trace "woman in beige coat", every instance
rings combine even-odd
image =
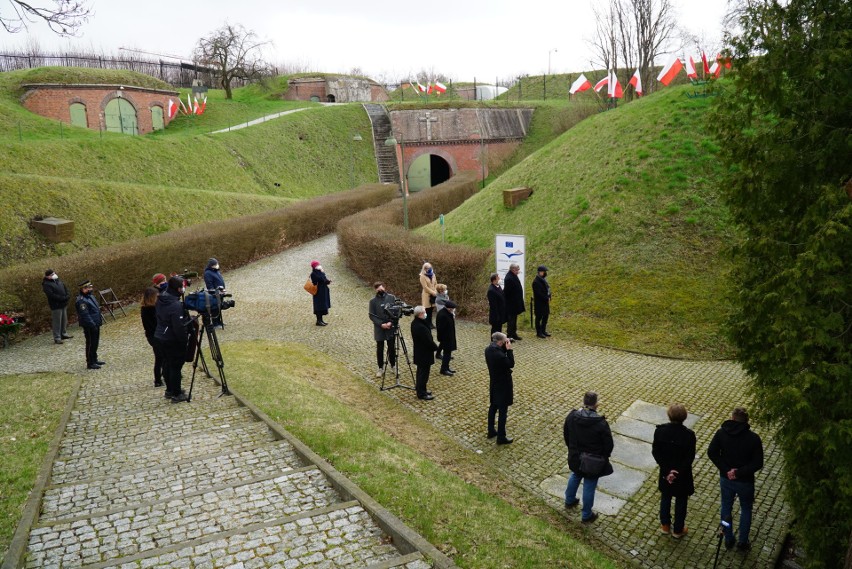
[[[432,267],[430,263],[427,262],[423,264],[419,277],[422,289],[421,298],[422,305],[426,308],[426,319],[431,329],[435,329],[432,318],[432,314],[434,310],[436,295],[437,297],[437,280]]]

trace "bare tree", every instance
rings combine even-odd
[[[625,0],[630,4],[634,19],[636,32],[637,65],[639,69],[643,85],[647,86],[646,91],[654,91],[654,84],[651,80],[652,69],[657,56],[664,52],[677,26],[673,6],[671,0]]]
[[[54,7],[42,7],[20,0],[7,0],[12,10],[6,15],[0,11],[0,23],[8,33],[16,33],[28,29],[28,25],[43,20],[53,32],[61,36],[74,36],[79,28],[92,15],[86,0],[53,0]]]
[[[217,69],[221,86],[225,91],[227,100],[232,98],[231,84],[235,79],[246,80],[256,80],[268,73],[268,66],[262,58],[261,48],[271,42],[265,41],[259,41],[254,31],[247,30],[241,25],[226,24],[206,37],[199,39],[195,51],[195,57],[199,64],[211,66]]]

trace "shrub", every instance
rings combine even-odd
[[[369,283],[379,280],[384,281],[388,289],[407,302],[415,305],[421,303],[421,290],[418,275],[423,263],[428,260],[435,267],[439,281],[448,285],[453,299],[460,304],[460,310],[466,314],[480,313],[484,295],[483,276],[485,272],[484,263],[490,254],[489,250],[467,246],[437,243],[425,237],[413,234],[402,227],[402,199],[398,198],[389,203],[355,214],[342,220],[337,227],[339,249],[349,268]],[[477,174],[472,172],[463,172],[445,183],[412,196],[408,200],[409,226],[413,228],[433,221],[439,214],[449,212],[475,193],[478,188]]]
[[[396,186],[372,184],[349,191],[300,202],[285,208],[259,214],[201,224],[145,238],[69,255],[40,260],[0,271],[0,299],[12,309],[22,309],[31,328],[40,329],[49,326],[50,312],[40,284],[45,267],[55,268],[72,291],[82,279],[91,279],[97,288],[111,287],[121,300],[137,299],[154,274],[201,269],[208,258],[215,255],[227,268],[234,268],[332,232],[339,220],[354,213],[388,201],[396,194]]]

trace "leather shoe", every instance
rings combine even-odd
[[[580,503],[580,499],[576,499],[572,502],[565,502],[564,507],[567,508],[573,508],[577,507]]]
[[[96,369],[101,369],[101,366],[100,366],[96,364],[91,364],[87,366],[87,369],[98,370]]]
[[[453,369],[449,368],[446,370],[453,374],[457,373],[457,371]]]
[[[428,393],[423,395],[422,396],[418,395],[418,399],[423,400],[433,400],[434,398],[434,396]]]
[[[581,522],[585,524],[594,522],[594,521],[598,519],[599,515],[597,512],[593,512],[589,517],[585,519],[581,519]]]
[[[520,341],[523,339],[519,336],[514,336],[513,338],[512,336],[512,341]]]
[[[316,322],[316,326],[326,326],[329,324],[323,321],[318,321],[320,322]]]
[[[71,339],[74,337],[70,335],[63,335],[62,334],[61,339],[65,340],[67,339]]]
[[[56,339],[54,340],[55,344],[64,344],[63,340],[61,339]]]
[[[545,331],[544,333],[543,333],[545,337],[551,337],[551,334]]]
[[[490,439],[497,437],[497,432],[488,432],[487,434],[487,438]]]
[[[454,372],[453,372],[449,370],[445,370],[440,372],[440,375],[447,376],[451,377],[454,376]]]
[[[171,398],[172,403],[188,402],[188,396],[184,393],[182,393],[178,395]]]
[[[162,387],[164,386],[164,382],[161,380],[157,379],[154,383],[154,387]]]
[[[508,437],[498,438],[496,442],[499,445],[503,445],[510,444],[515,440],[511,437],[506,436]]]
[[[546,335],[542,334],[537,334],[538,339],[539,338],[546,339],[547,337]]]
[[[106,363],[107,362],[98,360],[98,361],[95,362],[97,365],[102,366],[106,364]]]

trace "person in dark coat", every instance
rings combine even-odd
[[[397,298],[393,294],[386,292],[384,282],[378,281],[373,284],[375,295],[369,302],[368,313],[374,328],[374,339],[376,343],[376,352],[377,370],[376,377],[383,377],[385,361],[384,348],[387,343],[388,361],[392,369],[396,367],[396,355],[394,341],[394,333],[393,322],[385,310],[383,305],[393,305]]]
[[[88,369],[98,369],[106,363],[98,358],[100,328],[103,323],[103,319],[98,301],[92,294],[94,288],[89,279],[79,283],[80,294],[75,298],[75,306],[78,317],[78,323],[83,328],[86,341],[85,355]]]
[[[411,332],[414,355],[413,359],[416,366],[416,381],[415,388],[418,399],[425,400],[431,400],[435,397],[427,389],[431,366],[435,363],[435,352],[438,347],[433,340],[430,326],[426,318],[426,309],[422,306],[416,306],[413,313],[414,318],[411,324]]]
[[[156,305],[160,292],[158,288],[153,286],[147,288],[144,293],[140,311],[141,318],[146,339],[152,348],[154,355],[154,387],[161,387],[164,385],[163,380],[163,355],[160,343],[155,336],[157,323],[156,314]]]
[[[326,326],[328,323],[323,320],[323,316],[327,315],[331,306],[329,286],[332,281],[328,279],[319,261],[313,260],[311,264],[312,271],[310,275],[311,282],[317,286],[317,292],[313,297],[313,312],[316,317],[316,326]]]
[[[545,265],[538,266],[537,275],[534,279],[532,284],[534,303],[535,323],[536,333],[538,338],[546,338],[552,335],[546,331],[550,313],[551,289],[549,284],[546,279],[548,269]]]
[[[439,344],[438,350],[441,354],[441,362],[440,374],[446,376],[453,376],[456,372],[450,368],[450,361],[452,357],[452,352],[457,349],[455,318],[455,312],[457,307],[456,303],[451,300],[444,301],[444,308],[438,311],[436,318],[437,337]]]
[[[661,493],[660,506],[661,533],[671,533],[672,537],[679,539],[688,533],[685,523],[689,496],[694,493],[692,466],[696,451],[696,434],[682,423],[687,419],[687,410],[682,404],[677,403],[669,405],[667,414],[670,422],[656,427],[652,447],[652,455],[660,468],[658,482],[658,487]],[[675,508],[674,525],[672,528],[671,505],[672,498],[675,498]]]
[[[64,340],[74,338],[67,334],[67,327],[68,323],[67,312],[67,308],[70,298],[70,293],[67,287],[59,278],[53,269],[46,269],[42,285],[50,307],[52,316],[52,330],[55,344],[63,344]]]
[[[498,332],[502,332],[502,325],[507,321],[506,312],[506,304],[504,292],[500,285],[500,278],[498,273],[492,273],[490,280],[491,283],[487,292],[487,298],[489,306],[489,323],[491,326],[491,334]]]
[[[721,519],[729,524],[723,530],[727,550],[735,546],[735,538],[732,527],[732,514],[734,500],[739,496],[740,506],[739,537],[736,541],[737,550],[745,552],[751,548],[749,538],[755,492],[755,474],[763,467],[764,457],[761,437],[749,429],[748,414],[744,408],[738,407],[733,410],[731,419],[724,422],[711,441],[708,450],[708,456],[718,469],[720,474],[721,506]]]
[[[568,449],[568,465],[571,472],[565,492],[565,508],[571,508],[580,503],[576,496],[581,480],[583,485],[581,522],[590,523],[598,518],[598,514],[592,510],[598,481],[600,477],[612,474],[613,469],[609,459],[614,448],[614,442],[609,425],[604,416],[597,414],[598,394],[590,391],[584,395],[583,408],[579,410],[574,409],[567,415],[563,428],[563,436]],[[602,471],[596,475],[582,470],[584,454],[590,454],[605,461]]]
[[[204,272],[204,276],[205,286],[207,290],[215,291],[218,290],[225,290],[225,281],[221,274],[218,260],[214,258],[210,258]]]
[[[494,332],[491,337],[492,342],[485,350],[485,358],[489,373],[489,394],[488,429],[487,434],[488,438],[497,437],[497,444],[511,444],[514,439],[506,435],[506,427],[508,407],[513,404],[513,385],[512,374],[515,363],[511,341],[506,335],[500,332]],[[497,429],[493,426],[497,415]]]
[[[188,401],[186,394],[181,388],[182,376],[182,370],[186,357],[188,334],[190,320],[185,310],[181,300],[184,290],[184,280],[178,276],[174,276],[169,279],[166,291],[159,295],[156,306],[156,314],[157,324],[154,337],[160,342],[164,359],[164,372],[166,387],[165,397],[175,402]]]
[[[523,287],[518,275],[520,271],[519,265],[512,263],[504,278],[504,291],[507,319],[507,336],[513,339],[513,341],[522,339],[517,333],[517,323],[518,315],[525,312],[525,307]]]

